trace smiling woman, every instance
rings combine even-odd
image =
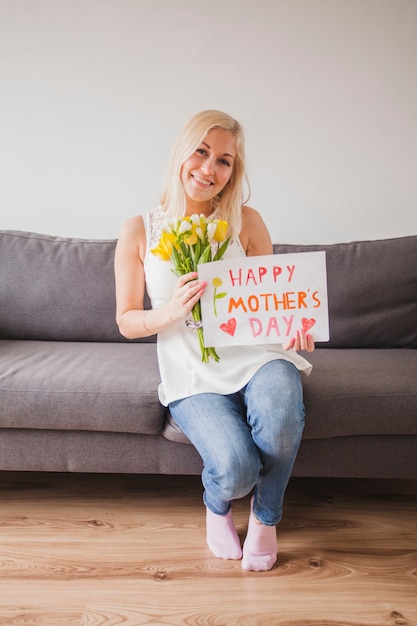
[[[208,283],[199,279],[196,266],[190,263],[197,253],[200,261],[272,254],[270,235],[259,213],[244,204],[242,189],[245,178],[244,140],[241,125],[226,113],[209,109],[196,115],[186,124],[175,144],[158,208],[129,220],[119,238],[115,256],[117,319],[120,332],[130,339],[158,333],[158,361],[161,379],[159,399],[201,455],[204,467],[202,476],[206,509],[207,543],[215,556],[226,559],[241,559],[244,570],[269,570],[277,560],[276,527],[281,518],[284,494],[297,453],[304,425],[304,411],[300,371],[310,373],[311,365],[297,353],[300,349],[314,350],[314,340],[301,329],[283,345],[235,345],[207,348],[204,343],[200,315],[195,315]],[[232,516],[232,501],[252,494],[247,536],[242,550]],[[144,311],[145,285],[152,304],[152,310]],[[222,243],[212,258],[212,237]],[[204,229],[208,238],[208,244],[200,243]]]

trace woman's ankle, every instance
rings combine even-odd
[[[213,554],[218,558],[237,560],[242,559],[242,551],[239,538],[233,520],[231,511],[225,515],[218,515],[206,508],[206,521],[207,543]]]

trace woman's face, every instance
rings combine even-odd
[[[194,153],[183,163],[181,170],[181,179],[187,199],[187,213],[194,212],[200,213],[211,212],[211,200],[221,192],[231,177],[236,156],[235,140],[231,132],[223,129],[213,128],[208,133]]]

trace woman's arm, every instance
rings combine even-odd
[[[146,237],[142,218],[138,216],[130,219],[123,227],[116,246],[114,266],[115,272],[116,294],[116,321],[122,335],[131,339],[149,335],[153,333],[147,331],[144,324],[145,313],[143,304],[144,300],[145,282],[143,262],[146,246]]]

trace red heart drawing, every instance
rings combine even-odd
[[[226,333],[232,336],[234,336],[234,335],[236,328],[237,323],[235,318],[231,318],[227,323],[224,323],[220,324],[219,328]]]
[[[308,330],[312,328],[315,325],[316,321],[314,318],[306,319],[308,318],[302,318],[302,327],[304,332],[308,332]]]

